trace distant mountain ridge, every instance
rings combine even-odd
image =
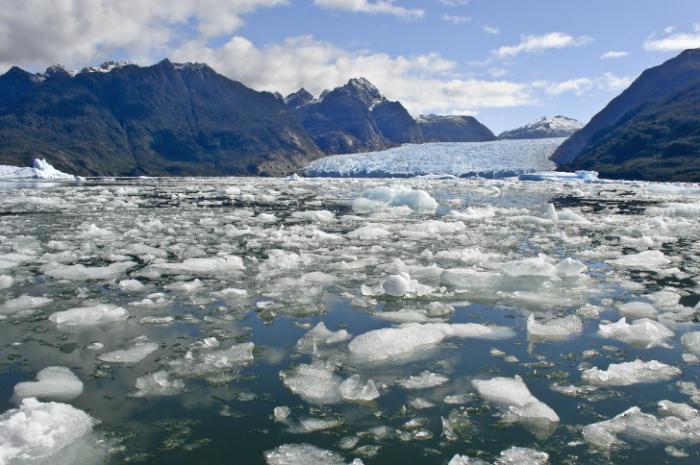
[[[506,131],[498,135],[498,139],[529,139],[544,138],[569,137],[584,126],[583,123],[568,117],[558,115],[551,118],[544,116],[519,128]]]

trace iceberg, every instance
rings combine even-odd
[[[660,323],[646,318],[637,319],[629,325],[624,317],[616,322],[606,324],[602,322],[599,326],[598,334],[602,337],[607,338],[616,339],[629,344],[649,348],[658,345],[666,339],[672,337],[675,333]]]
[[[62,172],[56,169],[48,162],[44,159],[34,159],[32,167],[20,167],[8,165],[0,165],[0,180],[11,179],[55,180],[76,181],[81,180],[81,177],[76,176]]]

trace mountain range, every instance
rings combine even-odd
[[[324,155],[382,150],[401,144],[424,142],[423,129],[428,132],[430,141],[487,140],[494,136],[473,117],[429,117],[430,123],[414,120],[401,103],[388,100],[366,78],[351,79],[344,85],[325,92],[316,98],[304,89],[287,96],[253,90],[216,72],[204,63],[177,64],[166,59],[154,65],[144,67],[126,63],[109,62],[74,72],[60,66],[49,67],[44,73],[32,74],[15,66],[0,77],[0,163],[29,166],[34,158],[45,158],[60,170],[85,176],[184,175],[282,175],[294,172],[309,162]]]
[[[660,65],[644,71],[624,92],[614,99],[583,128],[563,143],[551,157],[561,170],[585,169],[598,171],[602,177],[613,178],[664,181],[700,181],[700,49],[690,49]]]

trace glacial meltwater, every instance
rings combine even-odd
[[[0,194],[0,413],[0,464],[93,464],[369,465],[696,464],[700,462],[700,185],[679,184],[461,179],[289,179],[244,178],[87,180],[80,183],[4,183]]]

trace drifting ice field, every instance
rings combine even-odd
[[[412,179],[293,179],[159,179],[86,181],[79,184],[4,187],[0,200],[0,413],[0,464],[96,464],[100,463],[288,465],[395,464],[697,464],[700,460],[700,305],[700,187],[696,185]]]

